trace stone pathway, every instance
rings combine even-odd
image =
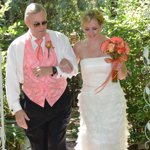
[[[67,146],[68,150],[74,150],[74,148],[76,144],[74,139],[67,139]]]
[[[73,139],[67,139],[67,147],[68,149],[66,150],[74,150],[74,148],[76,144],[75,145],[75,140]],[[28,139],[26,139],[26,140],[23,147],[22,146],[22,150],[31,150],[30,145]]]

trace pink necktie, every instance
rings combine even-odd
[[[35,41],[37,44],[38,45],[36,49],[36,53],[37,59],[41,62],[43,58],[43,53],[41,45],[42,41],[42,39],[36,39]]]

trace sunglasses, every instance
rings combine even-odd
[[[43,25],[47,25],[47,21],[45,21],[41,22],[42,23],[38,22],[33,24],[35,28],[36,27],[39,27],[40,25],[45,26]]]

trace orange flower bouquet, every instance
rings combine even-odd
[[[129,46],[128,45],[122,38],[118,37],[113,37],[103,42],[101,46],[101,50],[103,53],[111,56],[111,58],[107,58],[104,60],[108,63],[112,63],[112,70],[110,74],[106,80],[101,86],[96,89],[98,89],[102,88],[103,89],[104,87],[111,78],[112,80],[112,82],[116,82],[119,80],[117,79],[122,80],[123,78],[121,75],[121,67],[124,62],[127,61],[130,50]]]

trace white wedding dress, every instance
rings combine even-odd
[[[82,72],[83,86],[80,93],[78,97],[79,99],[80,122],[79,132],[78,134],[77,145],[75,146],[75,150],[127,150],[127,139],[128,135],[127,124],[126,105],[126,101],[124,97],[124,94],[122,90],[119,82],[115,83],[110,81],[103,90],[96,94],[96,88],[104,82],[111,71],[111,64],[104,61],[105,57],[99,57],[97,58],[87,58],[83,59],[80,63]]]

